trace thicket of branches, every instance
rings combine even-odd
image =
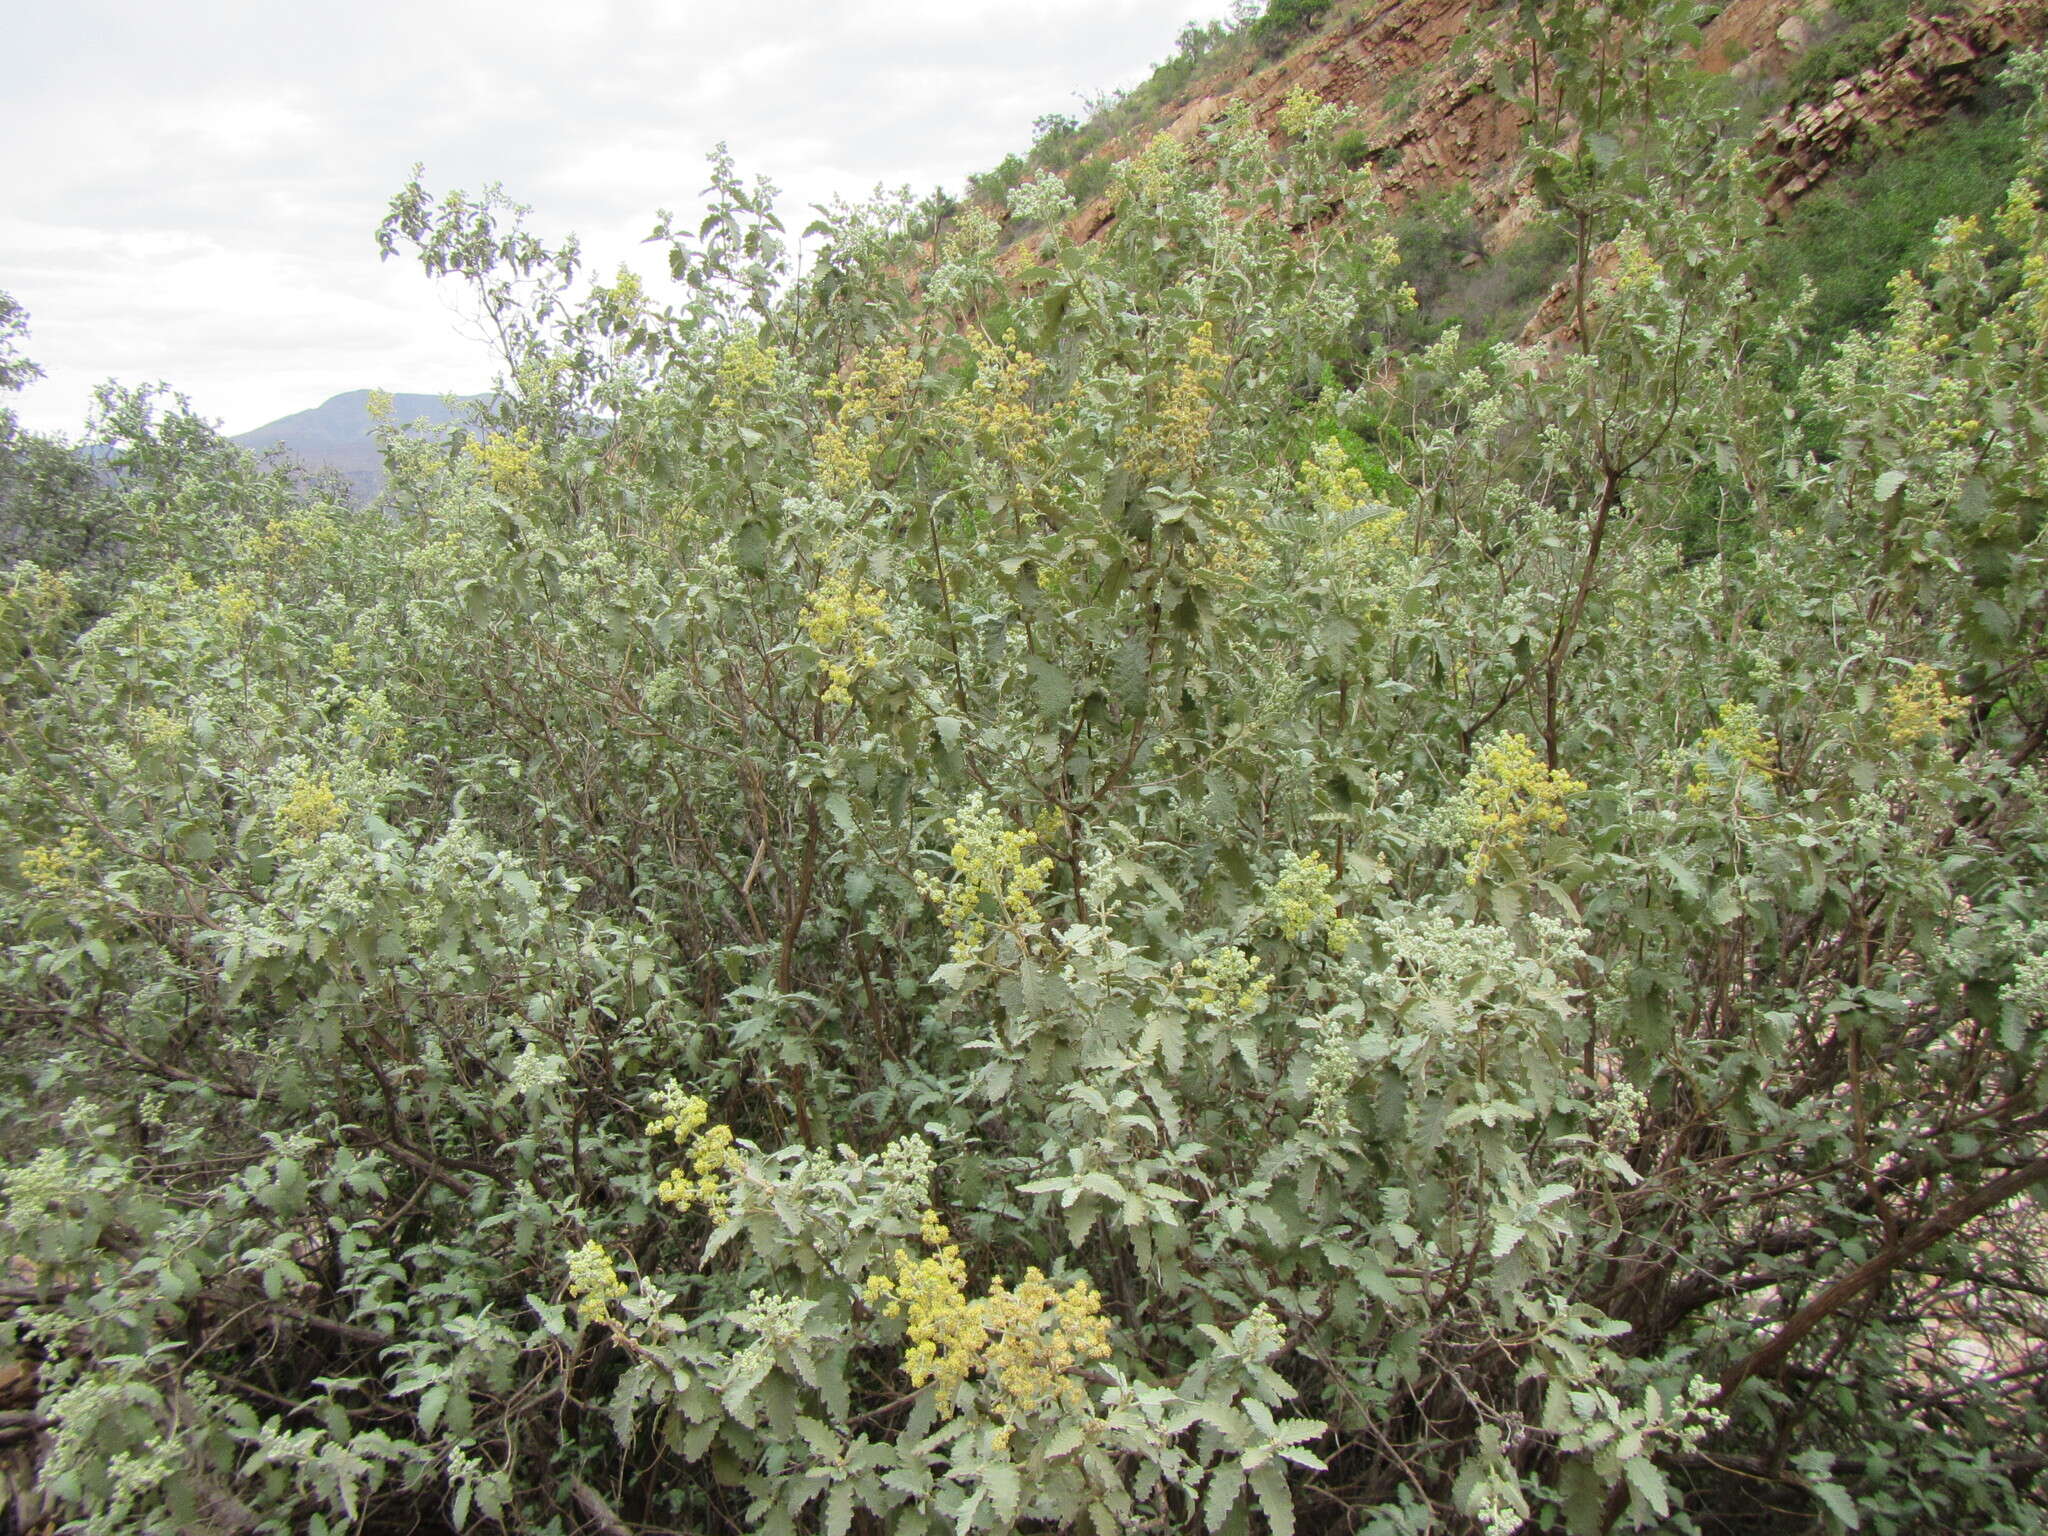
[[[1271,134],[1234,112],[1190,149],[1162,139],[1120,170],[1115,224],[1085,248],[1061,237],[1056,183],[1014,194],[1049,231],[1018,265],[972,210],[921,245],[907,200],[829,211],[798,269],[767,199],[720,159],[699,233],[663,228],[678,298],[583,279],[498,196],[399,194],[383,240],[473,284],[508,361],[490,438],[389,438],[394,487],[378,514],[339,512],[143,420],[120,504],[124,581],[89,625],[58,565],[16,564],[0,608],[3,1014],[0,1354],[33,1381],[33,1406],[0,1420],[19,1506],[89,1531],[1100,1531],[2038,1531],[2048,1500],[2048,1291],[2036,1194],[2047,1172],[2048,246],[2040,136],[1996,223],[1948,226],[1926,271],[1898,275],[1886,323],[1783,392],[1800,315],[1761,306],[1745,281],[1763,237],[1748,167],[1675,66],[1683,17],[1640,3],[1616,26],[1577,6],[1520,13],[1537,196],[1575,253],[1572,336],[1556,351],[1374,350],[1407,301],[1370,176],[1344,166],[1335,111],[1297,97]]]

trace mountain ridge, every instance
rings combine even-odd
[[[385,468],[375,437],[378,416],[370,407],[379,396],[389,404],[382,418],[393,425],[439,427],[461,424],[468,419],[471,407],[483,397],[388,392],[365,388],[336,394],[317,406],[294,412],[246,432],[232,435],[229,441],[258,453],[280,452],[310,474],[339,476],[359,504],[373,500],[384,490]]]

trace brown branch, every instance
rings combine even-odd
[[[1967,1223],[2048,1177],[2048,1155],[2014,1169],[1976,1189],[1898,1237],[1801,1306],[1770,1340],[1725,1373],[1715,1404],[1720,1406],[1750,1377],[1775,1371],[1815,1327],[1859,1298],[1902,1265],[1957,1232]]]

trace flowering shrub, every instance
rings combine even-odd
[[[80,1532],[411,1529],[951,1532],[2032,1531],[2043,1521],[2042,1105],[2048,1101],[2048,564],[2039,150],[1993,239],[1958,226],[1890,315],[1783,394],[1797,324],[1758,307],[1753,186],[1740,152],[1632,38],[1668,10],[1489,12],[1538,61],[1531,218],[1586,254],[1584,315],[1555,353],[1465,344],[1359,355],[1400,313],[1383,208],[1324,107],[1298,100],[1275,135],[1241,105],[1128,165],[1114,221],[1086,244],[1054,230],[1021,270],[986,209],[935,228],[908,198],[826,209],[799,271],[766,199],[719,157],[701,237],[662,228],[676,293],[596,284],[492,196],[400,194],[384,238],[470,280],[509,353],[492,433],[467,450],[390,437],[390,514],[350,515],[136,425],[129,574],[88,614],[71,573],[17,566],[0,595],[1,1378],[34,1406],[0,1425],[10,1486]]]

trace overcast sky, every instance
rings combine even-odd
[[[578,232],[594,269],[608,273],[623,257],[655,274],[654,249],[638,247],[659,207],[693,207],[710,146],[727,140],[744,176],[765,175],[783,189],[785,223],[801,230],[810,204],[887,185],[953,189],[1027,143],[1036,116],[1079,109],[1076,95],[1132,84],[1171,52],[1182,24],[1222,16],[1230,0],[724,0],[527,0],[253,4],[244,0],[73,0],[11,8],[5,111],[0,114],[0,284],[31,312],[30,354],[48,374],[12,402],[26,426],[76,435],[99,381],[168,382],[232,434],[364,386],[427,393],[480,390],[492,370],[457,289],[438,290],[413,264],[378,261],[372,231],[417,160],[433,193],[501,181],[544,235]]]

